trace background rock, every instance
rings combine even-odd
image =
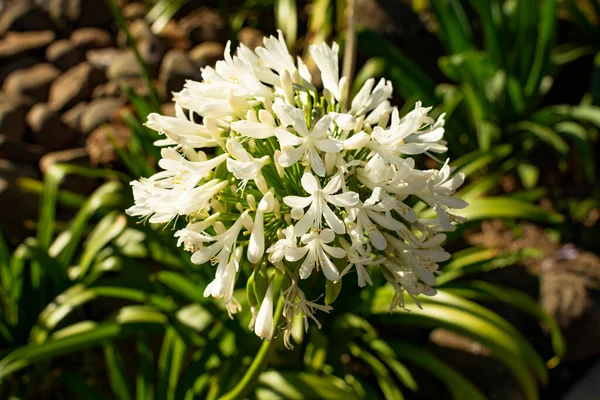
[[[265,37],[264,33],[257,29],[252,27],[244,27],[238,32],[237,37],[238,41],[246,46],[252,50],[259,46],[262,46]]]
[[[105,97],[103,98],[95,99],[87,105],[81,116],[81,131],[86,135],[104,123],[110,121],[115,116],[115,112],[124,104],[121,99],[112,97]]]
[[[84,101],[82,101],[64,113],[61,117],[61,121],[67,126],[73,130],[79,132],[81,131],[81,117],[88,103]]]
[[[94,88],[99,84],[105,82],[105,77],[103,73],[95,68],[87,62],[83,62],[72,68],[59,77],[52,85],[50,89],[49,99],[49,103],[51,107],[57,110],[64,110],[90,98]]]
[[[71,34],[70,40],[73,45],[83,53],[89,50],[103,48],[111,46],[113,42],[111,35],[107,31],[97,28],[91,27],[79,28]]]
[[[227,24],[225,19],[220,14],[213,10],[206,8],[202,8],[192,12],[180,19],[179,24],[181,28],[185,33],[189,39],[196,43],[200,43],[206,41],[215,41],[223,43],[227,41]]]
[[[29,56],[39,51],[43,51],[48,45],[54,41],[55,37],[55,33],[51,31],[43,31],[35,32],[9,32],[0,42],[0,61],[6,61],[16,57],[25,55]]]
[[[4,90],[8,93],[18,93],[29,97],[38,102],[43,102],[47,101],[50,87],[54,80],[60,75],[60,71],[50,64],[46,63],[41,63],[29,68],[17,70],[9,75],[4,82]]]
[[[46,59],[61,70],[65,71],[75,66],[84,60],[84,56],[80,49],[76,48],[71,41],[65,39],[54,41],[46,50]]]
[[[224,46],[220,43],[211,41],[209,41],[199,44],[189,51],[188,55],[191,61],[195,64],[197,68],[202,68],[206,66],[213,66],[217,61],[222,59],[225,50]]]
[[[35,142],[52,150],[64,148],[73,142],[76,132],[63,123],[58,113],[48,105],[44,103],[38,103],[28,113],[26,117],[27,122],[34,134],[33,137]]]
[[[120,148],[126,147],[130,138],[130,129],[122,124],[114,123],[103,125],[94,130],[88,137],[86,141],[85,146],[90,158],[92,165],[103,165],[112,164],[119,161],[119,157],[115,149],[115,145]]]
[[[19,2],[13,4],[4,11],[0,16],[0,37],[9,31],[35,31],[52,30],[56,28],[55,24],[51,20],[48,15],[31,0],[19,0]]]
[[[27,130],[25,119],[29,107],[18,99],[4,92],[0,92],[0,132],[8,142],[17,143],[21,141]]]
[[[201,80],[201,75],[200,71],[189,59],[183,50],[173,49],[168,52],[164,59],[159,72],[159,76],[157,84],[158,94],[164,99],[170,99],[172,96],[172,92],[176,92],[182,90],[186,79]]]

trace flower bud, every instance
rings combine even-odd
[[[264,339],[269,340],[272,338],[273,332],[273,294],[274,290],[273,286],[273,282],[271,281],[262,302],[255,322],[254,331],[256,335]]]

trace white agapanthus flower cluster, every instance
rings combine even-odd
[[[264,46],[252,51],[242,44],[233,57],[228,44],[223,61],[202,70],[203,82],[188,81],[181,92],[175,93],[176,117],[149,114],[147,126],[166,136],[155,144],[162,147],[161,172],[132,183],[135,203],[127,212],[153,223],[168,224],[183,216],[188,225],[175,233],[179,244],[192,253],[192,262],[216,267],[215,279],[204,290],[204,295],[223,299],[231,315],[241,308],[232,295],[238,274],[245,267],[250,275],[248,300],[253,316],[251,327],[262,338],[270,339],[274,332],[273,309],[278,297],[268,271],[279,270],[286,277],[277,292],[284,298],[285,339],[288,346],[293,315],[302,315],[306,326],[317,310],[329,312],[332,308],[306,299],[300,282],[321,271],[326,279],[336,282],[355,269],[360,287],[372,283],[368,272],[377,267],[397,292],[391,307],[404,307],[404,293],[416,300],[418,294],[433,295],[438,263],[451,257],[441,246],[445,239],[444,231],[451,231],[459,219],[451,210],[466,207],[465,201],[450,196],[464,180],[461,174],[452,175],[447,161],[439,170],[417,168],[412,155],[445,152],[443,114],[436,121],[428,116],[429,109],[419,104],[404,117],[389,103],[393,87],[387,80],[368,80],[353,99],[347,98],[347,79],[339,78],[338,44],[311,46],[310,53],[319,70],[324,88],[320,93],[312,83],[312,77],[302,60],[293,61],[280,32],[278,37],[265,38]],[[419,219],[410,205],[420,200],[436,211],[436,219]]]

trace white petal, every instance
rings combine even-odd
[[[342,149],[344,144],[341,140],[333,138],[327,138],[329,139],[317,140],[315,142],[315,146],[320,150],[327,153],[339,153]]]
[[[313,175],[309,173],[304,173],[301,179],[302,186],[305,191],[310,195],[312,195],[319,190],[320,190],[320,186],[317,180]]]
[[[271,340],[273,333],[273,282],[271,282],[268,288],[265,296],[261,304],[255,323],[254,330],[255,334],[264,339]]]
[[[283,198],[283,200],[285,204],[292,208],[299,209],[303,209],[309,205],[310,205],[313,200],[312,196],[307,197],[291,196],[287,196]]]
[[[270,137],[275,136],[275,128],[272,127],[263,123],[253,122],[245,120],[242,120],[231,123],[231,129],[236,132],[242,135],[258,139],[264,139]]]

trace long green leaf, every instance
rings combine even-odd
[[[342,399],[353,400],[357,400],[356,396],[346,384],[341,379],[331,376],[320,376],[303,372],[275,371],[274,370],[261,373],[259,380],[259,385],[255,392],[256,400],[264,400],[276,398],[284,398],[290,400],[300,400],[312,398],[316,398],[324,400],[337,400]]]
[[[389,341],[389,343],[399,357],[403,358],[410,362],[427,371],[444,383],[455,400],[469,399],[470,400],[487,400],[486,396],[477,387],[451,366],[445,363],[432,354],[411,344],[397,341]]]
[[[556,321],[542,310],[536,301],[521,291],[510,288],[481,281],[469,281],[467,282],[455,282],[445,286],[444,289],[451,293],[464,297],[479,301],[484,300],[492,300],[501,301],[523,311],[538,320],[550,331],[553,348],[555,356],[548,360],[546,364],[548,368],[553,368],[560,363],[566,353],[566,343],[561,331]]]
[[[108,374],[109,381],[113,392],[118,400],[132,400],[130,389],[127,380],[127,374],[125,366],[122,359],[113,344],[108,343],[104,345],[104,351]]]

